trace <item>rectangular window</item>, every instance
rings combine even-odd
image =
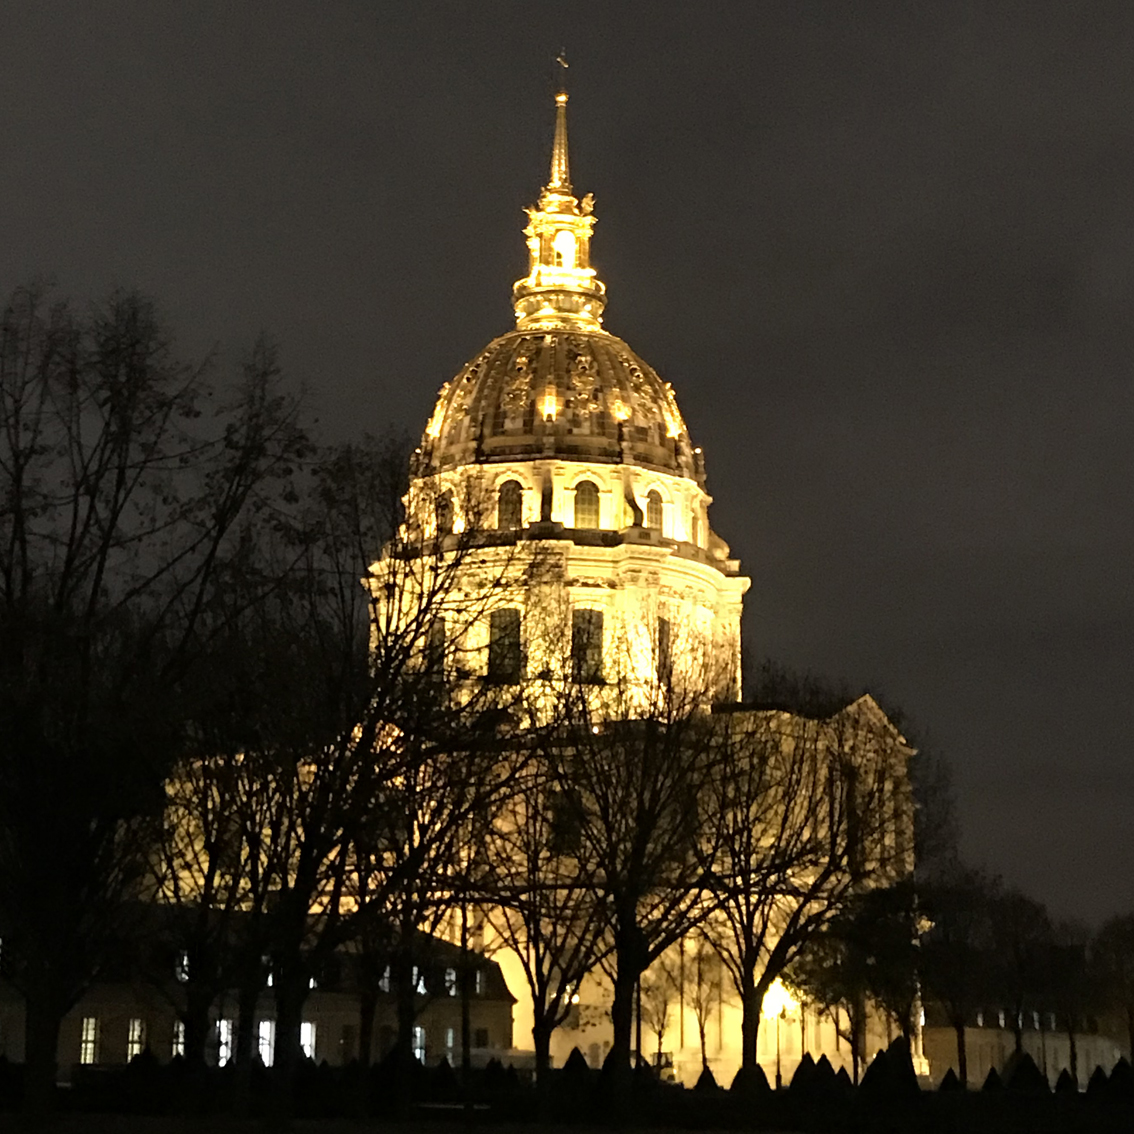
[[[489,1048],[489,1034],[487,1028],[476,1028],[473,1034],[473,1046],[477,1048]]]
[[[671,623],[667,618],[659,618],[657,625],[657,679],[664,685],[670,681],[672,669]]]
[[[99,1051],[99,1024],[96,1017],[83,1017],[81,1027],[80,1063],[89,1065],[98,1063]]]
[[[357,1027],[352,1024],[344,1024],[341,1029],[340,1050],[340,1062],[345,1065],[355,1058],[357,1053]]]
[[[520,610],[513,608],[491,611],[490,624],[487,675],[489,681],[502,684],[517,684],[521,680],[522,670],[521,627]]]
[[[444,617],[438,617],[429,628],[427,636],[425,661],[427,672],[436,679],[444,676],[444,668],[446,644],[446,626]]]
[[[230,1019],[219,1019],[217,1023],[216,1035],[217,1041],[217,1066],[223,1067],[232,1059],[234,1052],[233,1044],[234,1034],[234,1022]]]
[[[128,1025],[128,1031],[126,1056],[128,1061],[141,1054],[145,1047],[145,1025],[143,1020],[139,1018],[130,1018]]]
[[[594,684],[603,680],[603,611],[589,609],[577,609],[572,612],[571,658],[573,679],[581,683]]]
[[[453,1057],[456,1045],[456,1030],[452,1027],[448,1027],[445,1032],[445,1044],[447,1056],[451,1064],[453,1061]]]
[[[423,1026],[416,1025],[413,1027],[412,1040],[413,1055],[424,1065],[426,1058],[426,1032]]]
[[[378,983],[380,991],[387,994],[390,990],[390,981],[391,973],[390,966],[387,965],[384,969],[383,973]]]
[[[175,967],[175,976],[178,982],[183,983],[187,982],[189,978],[189,954],[185,951],[181,951],[178,955]]]
[[[447,994],[454,997],[458,995],[459,990],[456,969],[448,967],[445,971],[445,986]]]
[[[419,995],[425,995],[427,990],[424,972],[415,965],[412,970],[411,979],[414,992]]]
[[[274,1057],[275,1022],[271,1020],[262,1020],[258,1022],[257,1035],[257,1049],[260,1061],[268,1068],[272,1065]]]
[[[475,972],[474,991],[475,995],[480,996],[484,996],[485,986],[485,975],[483,970],[478,968]]]
[[[171,1052],[172,1058],[184,1057],[185,1053],[185,1025],[183,1021],[179,1019],[174,1022],[173,1034]]]
[[[306,1057],[314,1061],[316,1057],[316,1038],[317,1032],[315,1022],[306,1021],[301,1023],[300,1036],[300,1045],[303,1052]]]

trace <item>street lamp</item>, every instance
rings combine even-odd
[[[767,1020],[776,1019],[776,1065],[775,1084],[778,1091],[782,1086],[780,1022],[787,1019],[788,1014],[796,1010],[798,1003],[780,979],[776,978],[765,993],[761,1009],[762,1016]]]

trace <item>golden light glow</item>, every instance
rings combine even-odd
[[[799,1006],[797,1000],[778,977],[765,993],[761,1009],[762,1016],[766,1019],[773,1019],[785,1014],[793,1014]]]
[[[543,401],[543,413],[546,420],[554,420],[557,413],[557,397],[553,392],[549,391],[545,394]]]
[[[628,420],[631,415],[630,410],[621,400],[615,402],[612,408],[612,416],[619,422]]]
[[[576,238],[569,230],[559,230],[553,240],[553,248],[555,253],[556,267],[575,269],[576,247]]]

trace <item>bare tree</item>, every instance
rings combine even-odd
[[[160,811],[160,781],[183,743],[181,684],[197,657],[197,633],[213,578],[252,516],[282,498],[294,461],[306,448],[292,401],[280,395],[274,353],[262,342],[252,354],[241,381],[220,395],[206,382],[208,367],[181,364],[152,304],[135,294],[118,294],[83,318],[35,288],[14,292],[0,317],[0,736],[0,777],[0,901],[12,976],[25,995],[27,1011],[28,1107],[41,1109],[49,1101],[60,1018],[97,973],[118,931],[124,900],[136,895],[145,869],[149,820]]]
[[[642,1020],[653,1034],[656,1040],[655,1067],[658,1073],[662,1072],[664,1038],[668,1030],[675,999],[680,997],[679,979],[680,975],[678,967],[673,964],[671,953],[666,953],[642,976],[640,994],[640,1012]]]
[[[1108,1012],[1113,1011],[1120,1015],[1127,1031],[1128,1055],[1134,1059],[1134,915],[1128,914],[1110,918],[1099,930],[1091,945],[1091,963],[1100,997]]]
[[[905,765],[909,750],[870,697],[864,697],[826,717],[814,718],[776,708],[718,715],[714,740],[720,755],[713,763],[710,790],[722,834],[713,872],[717,909],[704,926],[731,976],[742,1005],[742,1068],[755,1068],[761,1008],[766,991],[816,935],[863,887],[886,884],[912,869],[910,811]]]
[[[956,1035],[958,1074],[963,1085],[968,1083],[968,1071],[965,1029],[994,986],[990,971],[996,957],[990,908],[999,884],[978,870],[958,867],[951,874],[923,887],[921,898],[930,926],[921,943],[921,974],[926,994],[942,1007]]]
[[[720,958],[707,938],[700,932],[692,937],[693,947],[686,968],[688,999],[693,1011],[697,1027],[703,1069],[709,1069],[708,1057],[707,1032],[710,1019],[718,1010],[723,993],[722,966]]]
[[[640,976],[667,950],[692,931],[705,918],[715,844],[714,815],[707,805],[706,786],[712,751],[709,719],[693,700],[667,690],[652,699],[649,712],[627,720],[618,713],[598,715],[585,695],[575,698],[576,729],[564,737],[560,764],[563,796],[572,810],[581,845],[596,865],[595,879],[608,911],[610,952],[604,963],[613,984],[613,1044],[609,1059],[617,1077],[629,1071],[635,998]],[[642,690],[631,691],[641,705]]]
[[[489,925],[519,958],[533,1003],[533,1037],[538,1078],[542,1079],[550,1065],[550,1044],[553,1031],[569,1017],[580,987],[609,947],[605,939],[607,916],[605,897],[597,884],[597,859],[593,847],[582,838],[574,802],[568,798],[555,753],[536,751],[505,803],[491,832],[487,856],[491,866],[490,900],[484,908]]]

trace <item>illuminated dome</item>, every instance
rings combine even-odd
[[[692,447],[671,387],[623,341],[598,328],[577,326],[521,328],[495,339],[442,389],[422,443],[422,460],[430,472],[472,463],[540,457],[635,464],[703,482],[702,454]]]

